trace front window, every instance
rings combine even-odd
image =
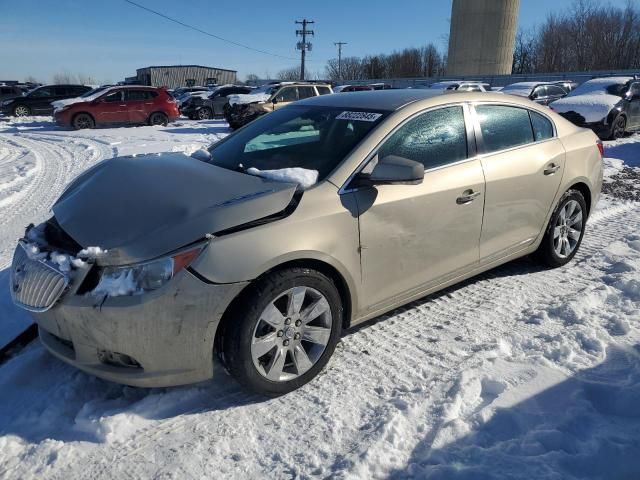
[[[332,107],[315,107],[295,105],[275,111],[251,123],[246,127],[210,148],[211,164],[231,170],[245,171],[250,168],[256,168],[260,170],[275,170],[287,168],[301,168],[318,171],[318,181],[322,180],[341,163],[348,153],[380,123],[387,113]]]
[[[279,102],[293,102],[298,100],[297,90],[296,87],[285,87],[280,90],[276,95],[275,99]]]
[[[53,96],[50,88],[46,87],[41,87],[31,92],[28,96],[34,98],[40,98]]]

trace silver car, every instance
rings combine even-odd
[[[594,134],[526,99],[490,93],[456,93],[434,96],[419,90],[393,90],[321,96],[301,101],[256,120],[193,158],[176,153],[106,160],[73,181],[52,208],[54,215],[46,224],[30,227],[17,247],[11,271],[11,289],[15,303],[33,312],[45,347],[60,359],[99,377],[135,386],[167,386],[200,381],[219,375],[220,363],[247,388],[270,395],[284,394],[310,381],[328,362],[343,330],[525,254],[533,254],[548,266],[559,267],[573,259],[584,235],[586,222],[599,197],[602,180],[601,145]]]

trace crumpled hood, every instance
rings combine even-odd
[[[231,95],[227,97],[230,105],[239,104],[247,104],[267,101],[271,96],[271,94],[261,93],[257,93],[255,94],[245,94]]]
[[[608,114],[622,99],[617,96],[608,94],[605,92],[594,92],[589,94],[575,95],[570,95],[553,102],[549,105],[553,110],[559,113],[564,113],[573,111],[583,116],[586,122],[597,122],[605,118]]]
[[[123,264],[151,259],[203,238],[206,234],[218,232],[281,212],[289,205],[296,190],[296,184],[278,182],[217,167],[179,153],[115,158],[102,162],[75,179],[54,205],[53,211],[59,224],[82,247],[98,246],[109,251],[107,256],[100,259],[103,264]]]

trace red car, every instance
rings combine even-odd
[[[133,124],[165,125],[179,117],[179,111],[175,99],[169,95],[165,89],[139,86],[103,87],[92,90],[81,97],[53,102],[55,120],[58,124],[79,129],[93,128],[97,125]]]

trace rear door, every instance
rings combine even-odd
[[[146,123],[150,115],[154,109],[154,100],[153,102],[155,92],[141,89],[125,89],[125,103],[128,114],[128,121],[132,123]]]
[[[128,120],[127,106],[124,102],[124,93],[123,89],[117,89],[119,90],[112,91],[100,98],[96,104],[94,111],[95,119],[97,123],[126,123]]]
[[[565,149],[556,136],[553,124],[546,116],[522,107],[492,104],[476,104],[476,136],[486,183],[486,191],[480,251],[481,261],[491,261],[521,250],[532,243],[545,226],[545,221],[560,184],[565,162]]]
[[[362,281],[368,308],[373,311],[392,298],[419,292],[455,277],[475,266],[479,260],[479,248],[483,211],[484,178],[480,161],[476,158],[472,132],[466,129],[464,105],[453,105],[424,112],[407,121],[386,139],[366,169],[372,167],[377,158],[394,155],[423,163],[425,170],[424,181],[418,185],[382,185],[360,188],[355,191],[359,212],[361,247]]]

